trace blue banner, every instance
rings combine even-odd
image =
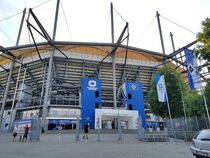
[[[185,56],[186,60],[186,64],[188,77],[189,85],[191,89],[199,89],[201,86],[200,79],[199,70],[198,72],[198,67],[195,54],[194,51],[193,51],[189,49],[184,49]]]
[[[167,92],[166,88],[165,83],[164,75],[159,75],[158,73],[155,77],[156,82],[156,86],[158,95],[158,101],[161,102],[166,102],[167,100]]]

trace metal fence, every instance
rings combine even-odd
[[[186,119],[182,117],[183,118],[175,118],[170,121],[171,120],[166,120],[166,126],[168,130],[169,134],[169,136],[178,139],[182,139],[188,141],[190,141],[197,132],[203,129],[207,129],[210,128],[210,125],[208,121],[208,118],[203,116],[202,117],[198,117],[194,116],[196,117],[190,117],[186,118]]]

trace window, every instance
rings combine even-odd
[[[99,91],[95,91],[95,97],[99,97]]]
[[[99,107],[99,103],[95,103],[95,108],[98,109]]]
[[[132,104],[129,104],[128,109],[131,110],[132,110]]]
[[[210,132],[208,131],[201,131],[197,136],[197,140],[206,141],[210,141]]]
[[[128,93],[128,99],[132,99],[132,94],[130,93]]]

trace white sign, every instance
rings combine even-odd
[[[95,86],[97,86],[97,82],[94,80],[90,80],[88,81],[88,85],[87,89],[90,90],[96,90],[99,89]]]

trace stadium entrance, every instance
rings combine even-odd
[[[133,110],[117,109],[96,109],[95,112],[95,129],[116,129],[117,127],[118,117],[121,121],[120,122],[123,129],[137,129],[138,127],[138,122],[137,122],[139,117],[139,113],[137,110]]]

